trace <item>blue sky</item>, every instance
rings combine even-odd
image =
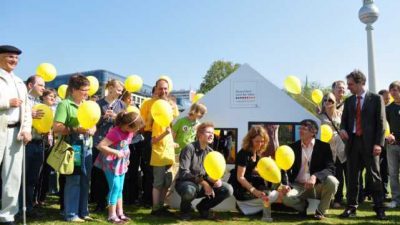
[[[14,45],[24,50],[16,73],[24,79],[35,72],[36,67],[43,62],[49,62],[56,66],[59,74],[99,69],[105,69],[122,75],[139,74],[146,84],[152,85],[159,76],[163,74],[170,76],[176,89],[197,89],[210,66],[216,60],[227,60],[237,63],[247,63],[279,87],[283,87],[283,81],[287,75],[295,75],[304,81],[307,75],[310,81],[319,81],[322,85],[327,86],[337,79],[342,79],[356,67],[367,73],[368,68],[365,25],[358,20],[358,11],[362,5],[362,0],[339,0],[335,1],[309,0],[250,0],[246,1],[228,0],[213,1],[209,0],[196,1],[160,0],[133,1],[115,0],[57,0],[15,0],[2,2],[2,12],[0,16],[0,43]],[[374,36],[377,89],[387,88],[390,82],[400,78],[400,16],[398,12],[400,1],[396,0],[376,1],[381,14],[374,26]]]

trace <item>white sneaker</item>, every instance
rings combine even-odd
[[[275,190],[274,190],[270,192],[268,196],[269,201],[271,204],[277,201],[277,200],[279,196],[279,192]]]
[[[397,207],[398,205],[396,201],[392,201],[386,204],[387,209],[388,208],[391,208],[392,209]]]

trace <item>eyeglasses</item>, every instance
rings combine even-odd
[[[336,103],[331,99],[324,99],[324,102],[329,102],[333,104]]]

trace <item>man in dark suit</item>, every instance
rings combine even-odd
[[[342,116],[341,129],[340,134],[343,140],[347,140],[346,147],[348,176],[347,197],[347,207],[341,215],[342,218],[355,217],[358,204],[359,184],[359,179],[363,167],[365,166],[367,183],[371,185],[370,190],[371,190],[374,203],[374,209],[376,213],[376,217],[381,220],[387,219],[385,213],[383,203],[383,193],[380,174],[379,159],[384,143],[384,132],[385,110],[383,100],[379,95],[370,92],[365,89],[366,77],[360,70],[355,70],[346,76],[348,88],[353,95],[346,99]]]
[[[337,190],[339,184],[338,180],[334,177],[335,166],[332,157],[332,153],[329,144],[323,142],[315,138],[315,136],[318,132],[318,124],[312,120],[307,119],[300,122],[300,140],[290,145],[294,152],[295,156],[295,160],[292,168],[287,171],[287,178],[284,176],[282,183],[288,185],[291,189],[283,199],[283,203],[288,206],[294,208],[302,213],[306,212],[307,198],[312,198],[321,199],[315,214],[315,219],[324,219],[327,209],[329,209],[330,202]]]

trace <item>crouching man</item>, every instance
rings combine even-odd
[[[220,180],[214,180],[207,176],[203,164],[206,155],[213,150],[208,146],[213,142],[214,134],[214,124],[205,122],[199,125],[196,132],[197,141],[187,145],[180,154],[179,161],[180,162],[177,181],[175,187],[176,190],[181,197],[181,202],[180,206],[181,214],[181,219],[186,220],[191,220],[191,213],[193,210],[191,202],[196,198],[204,197],[196,207],[200,214],[200,217],[206,219],[215,220],[216,218],[214,214],[210,212],[210,209],[214,207],[233,194],[232,186]]]
[[[292,188],[283,199],[283,203],[288,206],[292,207],[299,211],[302,215],[306,214],[307,199],[310,198],[315,199],[319,199],[320,201],[314,215],[315,219],[320,220],[325,218],[325,214],[329,207],[331,200],[336,193],[339,182],[334,176],[335,167],[333,162],[331,150],[329,144],[323,142],[315,138],[315,137],[318,132],[318,126],[315,121],[307,119],[300,122],[300,140],[290,145],[294,152],[295,156],[295,160],[292,168],[287,171],[288,181],[284,181],[281,183],[286,183]]]

